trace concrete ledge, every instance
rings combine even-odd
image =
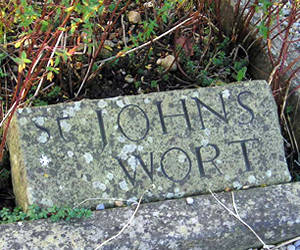
[[[119,237],[107,245],[103,249],[237,249],[245,249],[251,247],[257,247],[261,245],[255,236],[242,224],[222,208],[211,195],[194,196],[194,203],[190,205],[186,204],[186,199],[171,200],[141,205],[140,209],[137,213],[133,222]],[[127,207],[105,210],[94,213],[93,218],[68,222],[52,223],[46,220],[41,220],[33,222],[22,222],[0,226],[0,249],[93,249],[100,243],[118,233],[132,215],[134,208]],[[236,205],[240,215],[256,232],[267,244],[271,244],[295,237],[300,231],[300,214],[296,211],[300,211],[300,183],[286,184],[238,191],[234,192]],[[218,193],[218,198],[232,209],[231,193]]]

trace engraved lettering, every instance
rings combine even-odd
[[[142,167],[144,171],[151,180],[153,183],[153,169],[154,171],[153,162],[153,152],[150,152],[150,169],[149,171],[146,165],[142,159],[139,155],[133,155],[139,162]],[[132,177],[129,172],[124,165],[121,159],[117,157],[112,157],[116,159],[124,172],[126,176],[134,187],[136,180],[136,169],[134,169],[134,172]]]
[[[105,129],[102,115],[102,110],[96,110],[98,121],[100,133],[102,141],[102,149],[101,153],[103,152],[106,145],[107,145],[107,141]]]
[[[209,162],[216,168],[220,175],[223,174],[214,161],[220,155],[220,151],[217,145],[213,144],[208,144],[205,146],[195,147],[195,151],[198,165],[199,173],[200,173],[200,177],[210,177],[205,174],[205,172],[203,163],[207,163]],[[208,160],[203,160],[202,157],[201,152],[201,148],[205,148],[203,147],[211,147],[213,148],[215,152],[215,156],[212,158]]]
[[[191,171],[191,168],[192,164],[190,159],[188,155],[185,151],[180,148],[176,147],[173,147],[169,149],[162,155],[160,164],[161,166],[162,171],[166,178],[167,178],[172,181],[176,183],[183,183],[188,177]],[[189,165],[186,173],[184,177],[180,179],[175,179],[174,177],[170,176],[166,173],[165,167],[163,163],[163,161],[168,153],[172,151],[173,150],[177,150],[182,152],[187,157]],[[175,173],[178,172],[175,168],[174,171]]]
[[[185,118],[186,124],[189,131],[191,131],[192,130],[190,121],[186,106],[185,100],[184,99],[180,99],[182,106],[183,112],[182,114],[164,115],[162,111],[161,105],[162,101],[160,101],[156,102],[157,107],[160,119],[162,129],[163,133],[163,134],[167,134],[167,130],[165,122],[165,118],[179,117],[182,116]]]
[[[56,120],[57,120],[57,121],[59,132],[60,135],[63,140],[67,141],[64,136],[62,131],[61,124],[61,120],[71,119],[70,118],[69,116],[65,117],[60,118],[59,116]]]
[[[228,145],[236,143],[240,143],[242,150],[242,152],[243,156],[246,169],[246,171],[252,171],[253,169],[250,164],[249,158],[248,155],[246,146],[246,142],[253,141],[259,141],[258,139],[254,138],[255,139],[250,139],[240,140],[228,142]]]
[[[130,104],[125,106],[124,106],[121,110],[118,115],[117,122],[119,128],[121,132],[128,140],[136,142],[143,140],[147,135],[149,131],[149,120],[147,115],[144,111],[143,109],[142,109],[138,106],[134,104]],[[126,109],[130,107],[133,107],[138,109],[143,115],[145,119],[146,123],[145,131],[143,135],[139,138],[135,139],[134,138],[130,138],[124,131],[120,123],[120,119],[122,112]]]
[[[219,113],[207,105],[197,98],[196,97],[192,97],[192,99],[196,101],[198,111],[201,124],[201,129],[205,129],[205,127],[202,114],[201,107],[202,106],[203,106],[209,111],[216,116],[221,120],[227,124],[228,124],[228,121],[227,114],[225,106],[224,101],[222,94],[219,94],[219,95],[221,102],[223,115]]]
[[[248,106],[242,102],[241,97],[241,96],[246,95],[252,95],[252,93],[248,91],[244,91],[240,93],[239,93],[237,98],[238,100],[239,105],[247,111],[250,115],[250,119],[248,121],[244,122],[239,121],[239,124],[245,125],[243,124],[248,124],[252,123],[252,122],[254,118],[254,113],[252,109]]]
[[[33,122],[36,127],[41,130],[47,133],[48,138],[47,139],[45,143],[49,141],[50,139],[50,133],[49,129],[46,128],[39,125],[35,122]]]

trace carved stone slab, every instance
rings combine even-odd
[[[141,205],[130,225],[116,238],[100,248],[104,250],[161,249],[199,249],[203,250],[220,249],[226,249],[243,250],[253,248],[261,248],[262,244],[254,234],[244,225],[229,213],[210,195],[193,196],[193,204],[188,204],[186,199],[169,200]],[[106,240],[119,233],[121,229],[128,221],[134,212],[136,206],[129,207],[108,209],[95,212],[91,218],[78,220],[53,222],[46,220],[29,221],[0,225],[0,249],[61,249],[65,248],[72,249],[95,249]],[[300,181],[281,185],[275,185],[262,188],[252,188],[248,190],[240,190],[234,192],[235,207],[241,217],[267,245],[278,244],[299,236],[300,228],[300,201]],[[230,210],[235,211],[231,192],[223,192],[216,195]]]
[[[18,109],[12,121],[8,138],[11,159],[14,191],[16,196],[17,203],[26,209],[29,204],[38,204],[42,206],[63,205],[74,205],[88,198],[103,198],[88,201],[82,206],[89,207],[101,203],[111,207],[113,199],[137,200],[150,185],[154,184],[155,188],[145,194],[144,201],[161,200],[208,192],[209,189],[216,191],[232,188],[238,189],[244,186],[255,186],[286,182],[290,180],[290,175],[286,164],[276,105],[269,87],[265,81],[252,81],[211,88],[201,88],[95,100],[85,100],[78,102],[42,107]]]

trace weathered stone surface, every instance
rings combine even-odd
[[[95,206],[104,202],[106,206],[113,205],[107,198],[115,198],[136,200],[153,182],[157,188],[145,195],[145,201],[152,201],[197,194],[205,193],[210,189],[217,191],[227,188],[240,188],[246,185],[254,186],[286,182],[291,179],[286,165],[275,103],[268,85],[265,81],[253,81],[213,88],[202,88],[96,100],[86,100],[79,102],[42,107],[19,109],[16,113],[11,125],[8,142],[10,150],[14,190],[18,204],[25,208],[34,203],[42,206],[63,205],[74,205],[88,198],[101,198],[105,200],[93,200],[83,204],[87,207]]]
[[[258,247],[262,245],[251,231],[219,205],[211,195],[193,196],[194,201],[192,205],[188,205],[185,198],[145,204],[141,205],[131,225],[119,236],[101,249],[211,249],[247,249],[251,247]],[[19,249],[94,249],[105,240],[117,234],[128,221],[136,207],[127,207],[102,210],[95,213],[90,219],[67,222],[52,223],[49,221],[43,220],[32,222],[21,222],[13,224],[0,225],[0,249],[10,250]],[[253,228],[266,244],[273,244],[299,236],[300,228],[300,183],[294,183],[242,190],[234,192],[235,203],[240,216],[245,222]],[[223,193],[216,196],[233,211],[231,193]]]

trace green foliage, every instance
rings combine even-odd
[[[169,15],[168,15],[170,10],[172,10],[177,1],[171,1],[165,0],[162,7],[160,8],[156,8],[158,16],[161,17],[164,23],[168,23]]]
[[[143,21],[143,26],[144,32],[138,34],[138,37],[140,41],[148,41],[151,37],[151,35],[155,35],[156,34],[155,29],[155,27],[158,27],[158,25],[155,20],[150,19],[147,21]]]
[[[241,60],[242,61],[238,61],[234,63],[234,69],[237,73],[235,78],[237,81],[241,81],[245,78],[247,70],[247,67],[243,65],[246,65],[247,63],[245,61]]]
[[[258,5],[256,7],[256,12],[261,12],[262,14],[261,22],[257,25],[258,30],[261,35],[262,35],[264,39],[267,39],[269,31],[269,28],[275,18],[275,15],[270,12],[270,10],[273,4],[270,0],[259,0],[258,3]],[[264,17],[269,17],[270,24],[269,22],[268,26],[265,22]]]
[[[150,86],[153,88],[157,88],[158,84],[158,81],[156,80],[152,80]]]
[[[90,217],[92,215],[92,211],[87,209],[81,208],[73,208],[65,207],[59,208],[55,206],[45,209],[40,207],[36,205],[31,205],[28,209],[27,213],[23,212],[21,208],[19,207],[14,208],[12,211],[7,208],[3,208],[0,212],[0,224],[11,223],[19,221],[30,220],[34,220],[41,219],[50,218],[51,221],[55,222],[59,220],[64,220],[68,221],[74,218]]]
[[[10,173],[10,171],[5,168],[1,168],[3,169],[0,169],[0,182],[4,182],[4,181],[9,179]]]
[[[51,98],[55,98],[56,97],[60,94],[61,88],[57,86],[55,86],[47,95],[47,97]]]
[[[1,66],[3,62],[6,58],[8,56],[4,53],[0,53],[0,64]],[[0,78],[3,78],[7,76],[8,74],[4,72],[2,68],[0,68]]]
[[[213,64],[216,66],[220,66],[224,64],[225,60],[225,53],[224,51],[220,51],[217,55],[217,56],[212,59]]]
[[[240,81],[244,79],[246,74],[247,68],[248,67],[244,67],[238,71],[236,79],[238,81]]]
[[[286,112],[288,114],[292,113],[293,109],[293,106],[289,105],[287,106],[286,107],[285,113]]]

